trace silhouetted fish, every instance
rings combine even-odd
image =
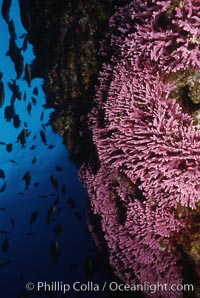
[[[36,98],[33,96],[31,96],[31,98],[33,105],[36,105]]]
[[[0,193],[4,192],[6,188],[6,182],[4,182],[4,183],[0,189]]]
[[[51,175],[50,178],[51,183],[57,192],[59,186],[58,182],[55,177],[56,176]]]
[[[47,146],[46,140],[46,136],[43,130],[40,130],[40,135],[41,139],[45,146],[46,144]]]
[[[19,134],[17,138],[17,142],[19,142],[22,146],[22,148],[25,148],[27,134],[27,131],[28,133],[27,129],[22,129],[22,130]]]
[[[50,145],[49,144],[48,149],[52,149],[56,147],[54,145]]]
[[[18,192],[18,195],[24,196],[25,194],[22,192]]]
[[[1,141],[0,140],[0,145],[6,145],[6,143]]]
[[[32,163],[33,165],[36,161],[36,156],[35,156],[32,161]]]
[[[17,38],[15,30],[15,28],[13,20],[10,20],[8,24],[9,31],[10,37],[16,39]]]
[[[8,265],[11,261],[10,260],[0,263],[0,269],[2,269]]]
[[[5,100],[5,96],[4,85],[2,80],[3,74],[4,73],[0,72],[0,109],[3,105]]]
[[[42,122],[44,118],[44,112],[43,110],[40,116],[40,121]]]
[[[7,236],[4,238],[4,240],[2,244],[1,248],[3,252],[7,252],[9,248],[9,244]]]
[[[66,202],[66,204],[70,206],[71,208],[75,208],[76,206],[76,202],[73,200],[75,199],[73,199],[70,197],[69,197]]]
[[[29,171],[27,171],[23,176],[22,178],[25,182],[25,189],[28,189],[29,186],[31,181],[31,176]]]
[[[0,178],[5,179],[5,173],[3,169],[0,169]]]
[[[10,143],[6,145],[6,149],[8,153],[12,152],[12,147],[13,147],[12,143]]]
[[[30,150],[34,150],[35,149],[35,145],[32,145],[30,148]]]
[[[8,82],[8,86],[11,91],[13,92],[17,99],[21,100],[21,92],[19,87],[20,86],[16,84],[16,80],[12,80],[12,83]]]
[[[14,164],[18,164],[17,163],[15,160],[11,159],[9,161]]]
[[[15,228],[15,222],[14,218],[10,217],[10,222],[13,228]]]
[[[56,206],[54,205],[53,205],[49,208],[46,219],[47,224],[51,223],[50,222],[53,218],[55,214],[56,210]]]
[[[25,66],[25,79],[29,87],[31,87],[31,81],[32,79],[30,66],[31,65],[27,64]]]
[[[53,263],[56,263],[57,259],[57,258],[60,254],[59,248],[59,244],[58,241],[54,240],[53,240],[50,245],[50,253],[52,258],[51,259]]]
[[[39,214],[37,210],[33,212],[30,217],[29,224],[30,225],[31,225],[35,222],[38,217],[38,213]]]
[[[3,0],[1,10],[2,16],[6,22],[7,24],[9,21],[9,13],[11,5],[12,0],[11,2],[11,0]]]
[[[34,87],[33,91],[33,95],[37,96],[38,94],[38,88],[36,87]]]
[[[21,123],[21,122],[20,118],[18,114],[14,114],[16,115],[13,117],[13,124],[15,128],[19,128]]]
[[[55,167],[56,171],[60,172],[63,171],[63,168],[59,166],[57,166]]]
[[[27,110],[30,117],[31,115],[32,106],[30,102],[29,101],[27,108]]]
[[[6,106],[4,110],[4,117],[6,121],[11,121],[11,118],[12,120],[15,115],[15,112],[14,105],[9,105],[11,106]]]
[[[10,232],[6,230],[0,230],[0,234],[10,234]]]
[[[26,51],[28,44],[28,38],[27,34],[24,34],[24,39],[22,47],[23,52],[24,51]]]
[[[40,186],[39,185],[39,182],[35,182],[34,185],[36,187]]]

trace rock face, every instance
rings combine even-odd
[[[51,123],[55,131],[64,137],[64,141],[71,154],[72,159],[78,164],[83,160],[88,159],[88,153],[93,154],[94,150],[90,138],[84,138],[83,135],[87,130],[86,126],[80,125],[80,120],[82,115],[86,115],[91,108],[94,92],[94,88],[100,64],[100,59],[98,55],[99,42],[102,38],[109,17],[113,11],[114,5],[120,4],[120,1],[83,0],[67,1],[63,0],[43,1],[38,0],[32,1],[20,0],[21,16],[22,22],[28,33],[28,39],[33,44],[36,60],[32,66],[32,76],[40,76],[44,78],[44,90],[47,95],[47,107],[52,107],[56,110],[52,115],[52,119]]]
[[[186,282],[194,283],[195,292],[166,291],[153,293],[146,290],[147,297],[178,297],[182,295],[194,297],[199,295],[200,263],[200,233],[199,229],[200,207],[199,193],[200,189],[200,142],[199,121],[200,103],[199,94],[200,76],[200,5],[198,0],[142,1],[138,0],[117,2],[119,7],[110,19],[107,28],[105,23],[113,12],[114,3],[106,1],[38,1],[21,1],[21,16],[24,26],[27,30],[29,39],[33,44],[37,60],[32,66],[32,76],[38,74],[44,78],[44,89],[47,95],[47,106],[55,108],[51,121],[54,130],[62,135],[74,161],[80,166],[80,176],[89,193],[91,205],[90,227],[99,248],[106,252],[110,263],[114,269],[117,276],[127,283],[158,283],[171,285]],[[98,57],[99,39],[101,56]]]

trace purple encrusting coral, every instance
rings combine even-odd
[[[106,39],[102,42],[100,51],[106,60],[99,75],[99,85],[96,90],[94,107],[88,117],[88,122],[93,134],[93,139],[96,146],[100,165],[95,173],[88,164],[83,166],[80,171],[81,178],[88,190],[91,202],[91,209],[94,214],[98,214],[101,218],[101,224],[108,250],[110,263],[114,268],[117,275],[126,283],[139,282],[178,284],[182,281],[181,271],[177,263],[180,256],[174,254],[170,239],[187,227],[187,217],[180,215],[177,210],[182,206],[195,210],[200,199],[200,132],[195,124],[195,120],[188,106],[185,111],[177,98],[189,99],[195,105],[197,100],[192,98],[200,71],[200,2],[195,0],[175,1],[141,1],[136,0],[118,10],[110,20]],[[146,296],[159,297],[179,297],[180,292],[161,292],[152,294],[148,292]],[[187,77],[187,72],[192,70],[192,75]],[[194,110],[198,114],[199,105]],[[187,86],[183,85],[185,81],[189,82]]]

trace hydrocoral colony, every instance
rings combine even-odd
[[[126,283],[157,283],[178,284],[182,282],[181,270],[177,264],[179,256],[174,254],[170,239],[176,235],[187,226],[187,218],[179,213],[180,205],[196,210],[200,196],[200,134],[192,111],[197,115],[200,101],[194,90],[199,85],[200,57],[200,4],[198,0],[172,1],[146,1],[136,0],[117,10],[109,22],[109,28],[106,38],[102,43],[100,53],[104,56],[105,62],[99,75],[99,85],[96,92],[94,107],[88,117],[99,159],[98,169],[94,170],[93,163],[85,165],[80,169],[80,176],[88,190],[93,214],[100,216],[102,229],[109,254],[110,264],[114,267],[116,275]],[[169,292],[145,293],[150,297],[179,297],[181,292]],[[191,111],[188,103],[184,104],[185,98],[197,106]]]

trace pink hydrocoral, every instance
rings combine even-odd
[[[176,85],[174,81],[169,80],[171,74],[191,68],[200,71],[200,56],[199,45],[200,41],[199,2],[194,0],[186,1],[144,1],[135,0],[117,11],[110,21],[110,30],[105,41],[101,44],[101,54],[105,56],[105,62],[99,75],[99,85],[96,90],[94,107],[88,117],[89,122],[93,135],[93,139],[97,149],[100,165],[96,173],[92,171],[89,165],[85,165],[80,171],[81,178],[88,189],[93,213],[100,215],[104,239],[108,247],[110,262],[115,269],[116,274],[126,283],[147,281],[151,283],[179,283],[181,279],[180,271],[176,264],[177,258],[170,249],[170,237],[179,232],[185,226],[187,219],[177,218],[176,209],[181,205],[195,209],[200,197],[200,133],[195,126],[192,116],[183,112],[181,107],[172,95]],[[172,297],[172,292],[167,293],[159,293],[157,297]],[[162,243],[166,244],[165,250],[162,250]]]

